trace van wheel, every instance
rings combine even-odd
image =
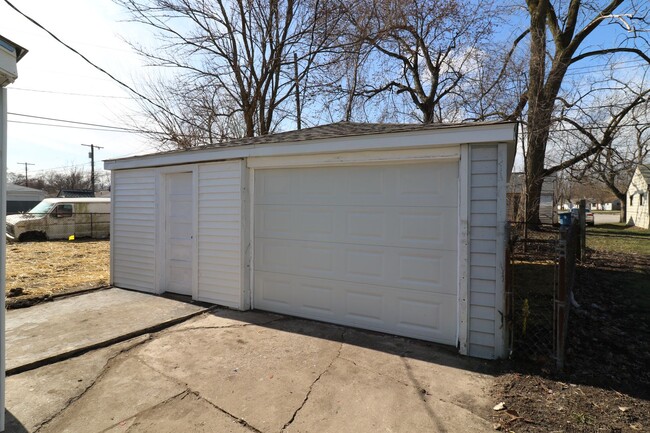
[[[46,240],[46,235],[42,232],[33,231],[31,232],[27,232],[20,235],[18,240],[21,242],[34,241],[42,241]]]

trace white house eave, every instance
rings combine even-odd
[[[389,133],[281,143],[269,143],[231,147],[217,147],[168,153],[161,153],[104,161],[104,169],[111,170],[131,169],[235,159],[254,157],[300,155],[396,149],[413,149],[429,147],[445,147],[467,143],[487,143],[504,142],[509,144],[514,152],[516,139],[516,123],[506,123],[502,124],[471,125],[423,131]]]

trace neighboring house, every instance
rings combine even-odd
[[[258,309],[405,336],[459,347],[461,353],[488,359],[507,356],[504,289],[506,201],[506,186],[515,156],[517,123],[493,123],[458,125],[357,124],[344,122],[266,136],[235,140],[230,143],[106,161],[105,168],[112,171],[111,281],[115,286],[153,293],[172,292],[241,310]]]
[[[636,169],[627,191],[626,216],[628,225],[649,229],[650,227],[650,208],[648,203],[649,197],[650,171],[650,167],[643,165],[639,165]]]
[[[523,199],[525,196],[525,173],[512,173],[508,185],[507,193],[508,209],[508,220],[514,222],[521,222],[525,221],[525,203]],[[540,222],[543,224],[553,224],[557,222],[557,217],[555,193],[556,176],[548,176],[544,178],[540,198],[539,212]]]
[[[15,214],[28,211],[35,206],[45,198],[45,192],[41,190],[35,189],[13,184],[7,184],[6,197],[7,214]]]
[[[610,198],[609,200],[605,201],[602,205],[602,210],[608,211],[621,210],[621,200],[614,198]]]

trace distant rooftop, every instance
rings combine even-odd
[[[56,197],[63,198],[90,198],[95,197],[95,192],[91,190],[73,189],[61,189]]]
[[[19,185],[9,183],[8,185],[7,183],[7,191],[16,192],[32,192],[34,191],[43,192],[39,189],[31,188]]]

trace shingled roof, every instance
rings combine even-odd
[[[507,124],[512,122],[497,121],[493,122],[462,123],[448,124],[422,124],[370,123],[340,122],[296,130],[253,137],[246,137],[219,143],[206,144],[182,150],[171,150],[163,153],[170,153],[192,151],[198,151],[211,148],[216,148],[272,144],[291,143],[315,140],[322,140],[347,137],[425,131],[458,128],[481,125],[490,125]]]
[[[641,163],[638,167],[641,174],[644,178],[647,184],[650,185],[650,166],[642,164]]]
[[[276,133],[262,136],[244,138],[232,140],[223,144],[215,144],[207,147],[251,145],[269,143],[284,143],[326,139],[392,133],[423,131],[450,128],[454,128],[472,125],[467,123],[461,124],[421,124],[371,123],[339,122],[335,123],[292,131]]]

